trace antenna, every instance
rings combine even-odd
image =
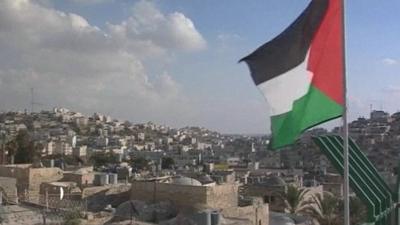
[[[43,105],[43,104],[36,102],[35,103],[34,96],[34,88],[31,88],[31,113],[35,112],[34,111],[34,106],[36,105],[41,106],[39,105]]]
[[[34,88],[31,88],[31,113],[33,113],[34,109]]]

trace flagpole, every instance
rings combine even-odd
[[[344,185],[343,183],[344,189],[344,225],[350,225],[350,219],[349,198],[349,151],[348,136],[349,138],[348,130],[347,113],[348,115],[347,95],[347,91],[346,68],[346,53],[345,30],[346,32],[345,25],[345,6],[346,0],[342,0],[342,38],[343,58],[342,56],[343,62],[343,84],[344,106],[344,110],[342,118],[343,118],[343,128],[344,150]]]

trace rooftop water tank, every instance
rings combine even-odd
[[[118,174],[112,173],[107,175],[110,177],[109,178],[109,184],[114,185],[118,184]]]
[[[221,218],[221,214],[216,210],[212,211],[211,212],[211,225],[220,225]]]
[[[203,211],[193,214],[191,219],[197,224],[206,225],[212,225],[211,220],[211,212],[208,210],[204,210],[206,211]]]
[[[94,184],[97,185],[101,186],[108,185],[109,183],[109,178],[108,174],[102,173],[98,173],[96,174],[95,175],[94,180]]]

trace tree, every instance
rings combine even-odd
[[[41,166],[42,162],[41,164],[41,158],[42,150],[44,149],[44,145],[41,143],[36,143],[34,144],[33,153],[33,157],[32,161],[35,165],[36,166]]]
[[[90,158],[90,160],[94,165],[96,167],[100,167],[109,164],[113,164],[118,163],[118,157],[115,153],[111,152],[103,153],[105,152],[94,153]]]
[[[361,200],[357,197],[356,196],[352,196],[351,195],[349,204],[350,210],[350,223],[351,225],[355,225],[362,224],[365,220],[366,217],[367,219],[367,210],[365,206]],[[340,203],[340,211],[341,213],[344,209],[344,205],[342,200]]]
[[[80,127],[75,123],[70,123],[70,127],[77,135],[81,135],[82,134],[82,130],[81,127]]]
[[[292,185],[287,185],[287,190],[283,193],[280,194],[280,196],[284,202],[287,211],[292,214],[297,214],[303,211],[304,210],[307,203],[305,200],[305,197],[309,191],[308,189],[302,189],[296,186]]]
[[[10,158],[10,162],[11,164],[18,163],[31,163],[33,162],[35,157],[37,157],[36,151],[39,147],[39,145],[35,146],[30,135],[29,135],[28,131],[24,130],[20,130],[15,138],[6,143],[6,149]]]
[[[35,154],[34,153],[34,144],[29,133],[25,130],[20,130],[17,135],[15,139],[16,142],[18,147],[15,156],[15,163],[32,163]]]
[[[71,210],[66,212],[66,214],[64,216],[64,225],[78,225],[82,224],[81,218],[83,217],[83,216],[80,210],[76,208],[74,208]]]
[[[18,145],[15,139],[14,139],[10,140],[10,141],[6,143],[6,147],[7,155],[10,159],[10,164],[14,164],[15,162],[15,155],[18,149]]]
[[[84,164],[84,162],[80,157],[73,155],[64,155],[61,157],[67,165],[75,165]],[[114,162],[105,162],[108,163],[116,163],[112,160],[115,160],[113,159],[110,160]]]
[[[149,164],[149,161],[143,157],[137,157],[139,158],[134,158],[132,161],[132,169],[133,167],[136,171],[140,170],[143,170],[147,168],[148,168]]]
[[[310,203],[306,209],[309,215],[318,221],[320,225],[336,225],[340,224],[339,214],[338,211],[340,203],[340,200],[331,193],[329,192],[324,192],[324,194],[320,194],[320,193],[313,195],[312,196],[313,201],[309,202]]]
[[[350,216],[351,224],[354,225],[360,224],[365,221],[365,219],[367,215],[367,210],[365,206],[362,201],[358,198],[354,196],[355,197],[350,197]]]
[[[162,169],[172,169],[175,164],[174,160],[172,159],[174,158],[168,157],[163,157],[162,160]]]

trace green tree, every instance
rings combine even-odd
[[[90,161],[94,164],[95,167],[100,167],[109,164],[113,164],[118,163],[118,157],[115,153],[111,152],[103,153],[105,152],[99,152],[94,154],[90,157]]]
[[[33,156],[32,161],[35,165],[36,166],[41,166],[41,160],[42,150],[44,149],[44,145],[41,143],[35,143],[34,145],[33,152]]]
[[[29,131],[24,130],[20,130],[15,138],[15,140],[17,144],[17,150],[15,154],[15,163],[31,163],[33,162],[34,154],[35,156],[34,144],[31,137],[28,132]]]
[[[14,164],[15,162],[15,155],[18,150],[18,145],[15,139],[13,139],[11,140],[6,143],[6,147],[5,147],[7,152],[7,156],[8,156],[10,160],[9,162],[10,164]]]
[[[350,198],[350,217],[351,223],[352,225],[356,225],[360,224],[365,221],[365,219],[367,215],[367,210],[363,202],[358,198],[354,196]]]
[[[330,192],[324,192],[324,194],[319,193],[312,196],[312,200],[308,205],[306,208],[306,212],[312,217],[316,220],[317,220],[320,225],[336,225],[340,224],[340,220],[338,211],[340,207],[340,200]]]
[[[355,196],[351,196],[350,199],[349,205],[350,209],[350,224],[353,225],[358,225],[363,223],[367,217],[367,210],[364,204],[359,198]],[[344,209],[344,205],[342,200],[340,203],[339,212],[343,212]],[[343,219],[343,216],[340,218]]]
[[[174,158],[168,157],[163,157],[162,160],[162,169],[172,169],[174,167],[175,163],[173,159]]]
[[[81,218],[83,217],[83,216],[80,210],[75,208],[71,210],[66,212],[66,214],[64,216],[64,225],[78,225],[82,224]]]
[[[149,165],[149,161],[143,157],[138,157],[133,159],[131,164],[132,168],[136,170],[136,171],[141,170],[147,169]]]
[[[286,191],[280,194],[280,196],[284,202],[285,204],[285,210],[292,214],[296,214],[300,213],[304,210],[307,203],[305,197],[309,191],[308,189],[302,189],[296,186],[292,185],[288,185]]]
[[[66,155],[62,156],[62,158],[67,165],[78,165],[79,163],[84,164],[84,162],[80,157],[73,155]],[[116,163],[114,162],[105,162],[108,163]],[[115,159],[110,159],[113,160]],[[113,155],[112,157],[114,157]]]

